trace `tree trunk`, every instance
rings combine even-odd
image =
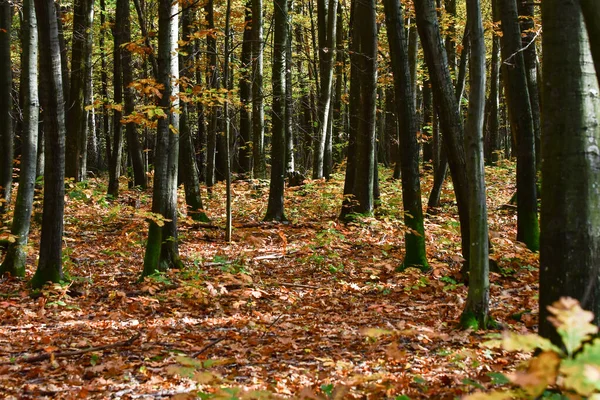
[[[113,30],[114,45],[113,50],[113,94],[114,102],[112,128],[113,126],[112,152],[109,162],[109,173],[108,194],[115,198],[119,196],[119,180],[121,173],[123,138],[121,118],[122,120],[123,87],[122,76],[122,49],[125,20],[128,13],[125,9],[128,5],[128,0],[117,0],[116,9],[116,21]]]
[[[9,0],[0,0],[0,145],[0,215],[4,214],[11,199],[12,180],[13,170],[14,143],[12,121],[12,81],[11,48],[12,4]]]
[[[273,61],[272,72],[273,95],[272,116],[272,140],[271,163],[271,175],[268,204],[265,219],[267,221],[282,221],[286,219],[284,213],[285,158],[285,75],[285,64],[288,34],[288,0],[275,0],[274,15]]]
[[[71,78],[69,98],[66,107],[66,120],[67,124],[66,139],[66,159],[65,176],[77,182],[85,179],[86,171],[83,171],[83,162],[87,148],[87,129],[81,129],[87,125],[87,114],[85,101],[86,87],[88,83],[86,67],[88,54],[92,49],[88,47],[89,37],[92,33],[93,5],[93,0],[75,0],[74,9],[71,62]]]
[[[193,142],[192,131],[190,125],[190,105],[188,101],[183,101],[180,106],[181,111],[180,118],[180,131],[179,133],[181,154],[179,160],[179,173],[184,186],[185,198],[189,216],[195,221],[210,222],[206,214],[205,214],[200,191],[199,178]],[[182,39],[185,44],[179,56],[182,69],[182,80],[185,84],[184,92],[191,83],[194,76],[194,67],[193,38],[191,28],[195,23],[193,15],[192,4],[191,0],[182,4]]]
[[[466,130],[467,170],[469,181],[470,250],[469,268],[469,288],[466,302],[461,319],[461,324],[466,328],[471,328],[475,330],[488,328],[489,321],[489,254],[485,180],[483,149],[483,127],[486,89],[485,41],[479,0],[467,0],[467,22],[470,34],[470,86],[468,116]]]
[[[253,149],[253,174],[254,178],[263,179],[266,177],[266,161],[264,145],[264,111],[263,72],[263,53],[264,49],[263,28],[263,0],[252,0],[252,34],[253,40],[252,53],[253,57],[252,72],[253,76],[252,87],[252,119]]]
[[[417,23],[422,45],[432,84],[432,88],[442,131],[444,135],[444,149],[447,155],[457,203],[461,228],[462,251],[465,260],[469,260],[469,238],[468,185],[465,156],[463,144],[463,130],[461,118],[448,67],[448,62],[440,34],[434,0],[415,0],[415,7]]]
[[[37,25],[33,0],[24,0],[23,5],[22,50],[22,59],[23,63],[21,67],[23,91],[23,124],[22,141],[23,145],[18,188],[13,220],[11,230],[11,234],[15,236],[15,241],[9,245],[5,260],[0,267],[0,275],[7,273],[13,276],[25,277],[25,273],[28,237],[29,233],[36,177],[36,162],[38,142],[39,103],[38,99],[37,44]]]
[[[240,142],[238,153],[239,172],[243,174],[249,174],[252,170],[252,121],[251,116],[252,82],[251,69],[253,53],[252,52],[252,1],[248,0],[246,4],[245,17],[241,57],[241,71],[239,84],[240,100],[240,126],[239,130]]]
[[[135,108],[135,90],[131,85],[133,84],[132,61],[132,56],[130,51],[126,46],[121,49],[124,95],[124,118],[127,122],[125,126],[128,153],[133,172],[133,184],[143,189],[147,188],[147,178],[142,153],[142,149],[137,130],[137,124],[132,121],[128,121],[134,112]],[[131,42],[131,29],[129,5],[129,1],[127,1],[123,11],[124,15],[123,17],[122,42],[127,43]]]
[[[220,107],[212,106],[211,109],[210,121],[207,134],[207,154],[206,177],[206,184],[211,192],[215,182],[215,178],[217,143],[218,119],[220,112]],[[207,35],[207,45],[208,67],[206,79],[208,88],[218,90],[220,87],[220,81],[217,60],[217,50],[216,37],[213,35]],[[208,0],[205,8],[207,29],[211,30],[215,28],[214,17],[214,0]]]
[[[103,118],[102,126],[103,130],[102,135],[105,139],[106,146],[106,162],[109,167],[112,153],[110,133],[109,118],[108,109],[106,105],[108,101],[108,80],[106,55],[105,44],[105,27],[100,29],[99,48],[100,46],[101,69],[101,85],[102,107],[102,120]],[[102,27],[104,27],[106,22],[106,11],[105,0],[100,0],[100,22]]]
[[[485,128],[486,126],[485,155],[486,161],[493,166],[500,158],[501,144],[501,138],[499,128],[499,98],[500,76],[500,38],[496,32],[492,30],[492,51],[490,77],[490,92],[487,103],[486,118]],[[498,13],[497,0],[492,0],[492,13],[494,22],[498,22]]]
[[[229,92],[223,108],[225,135],[224,133],[225,150],[224,154],[225,162],[226,197],[226,241],[231,243],[232,237],[232,203],[231,180],[230,130],[229,109]],[[231,0],[227,0],[225,20],[224,46],[223,86],[230,91],[229,78],[230,43]]]
[[[32,287],[39,288],[49,281],[56,282],[63,280],[62,261],[62,245],[64,202],[65,137],[66,133],[64,101],[63,96],[61,61],[56,12],[53,0],[35,0],[35,5],[39,37],[40,104],[44,112],[45,161],[44,181],[43,218],[42,223],[39,261],[38,266],[31,282]]]
[[[600,288],[598,279],[600,263],[600,152],[598,148],[600,141],[600,103],[598,82],[594,70],[589,43],[579,6],[574,2],[567,0],[543,0],[542,5],[542,15],[544,23],[542,46],[544,56],[543,65],[542,133],[543,137],[540,269],[540,334],[558,344],[560,339],[548,318],[549,314],[547,307],[564,295],[580,300],[582,308],[594,312],[594,323],[600,326]]]
[[[63,93],[65,104],[69,104],[70,84],[70,76],[68,64],[68,49],[67,44],[65,38],[63,24],[63,11],[61,6],[59,2],[54,2],[56,13],[59,45],[60,49],[61,63],[61,73],[63,84]]]
[[[285,175],[292,174],[295,170],[294,145],[294,102],[293,97],[292,74],[293,55],[292,52],[292,35],[291,22],[289,20],[287,30],[287,40],[285,52],[285,129]],[[293,1],[289,0],[288,8],[292,10]]]
[[[158,62],[159,83],[163,85],[160,101],[160,106],[168,117],[158,119],[155,159],[155,173],[153,193],[152,211],[155,217],[150,223],[142,276],[147,276],[159,271],[163,271],[172,268],[183,267],[178,253],[177,230],[177,183],[179,140],[179,118],[178,114],[179,102],[177,95],[179,73],[178,58],[176,54],[178,31],[178,3],[173,3],[169,0],[159,0]]]
[[[359,63],[360,67],[360,101],[359,122],[356,143],[356,157],[357,161],[354,188],[354,194],[357,201],[354,209],[356,213],[367,215],[372,214],[374,207],[374,200],[373,191],[374,185],[375,153],[376,149],[375,140],[377,69],[377,31],[375,5],[375,0],[357,0],[356,26],[358,31],[360,50]]]
[[[503,62],[506,73],[504,77],[506,90],[506,95],[510,121],[516,141],[517,149],[517,240],[525,243],[530,250],[535,251],[539,249],[539,231],[537,211],[535,155],[535,134],[526,72],[521,43],[521,32],[519,26],[516,0],[499,0],[503,34],[502,39],[502,52]]]
[[[424,271],[430,269],[426,258],[425,239],[421,198],[419,170],[419,154],[417,138],[417,123],[409,58],[401,9],[399,0],[385,0],[384,2],[388,40],[390,44],[390,56],[392,64],[394,79],[396,112],[399,117],[400,133],[399,157],[402,175],[402,189],[405,229],[405,242],[406,254],[402,267],[417,267]]]
[[[334,65],[333,65],[337,20],[336,16],[337,6],[337,0],[329,0],[328,6],[324,7],[326,0],[319,0],[319,42],[320,80],[321,82],[319,100],[319,125],[318,134],[315,144],[313,163],[313,179],[319,179],[323,177],[325,149],[331,113],[330,111],[331,105],[333,75]]]

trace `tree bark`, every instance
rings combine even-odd
[[[39,36],[40,103],[44,113],[45,162],[44,183],[43,215],[40,246],[39,263],[31,282],[32,287],[39,288],[49,281],[56,282],[63,280],[62,261],[62,245],[64,202],[64,178],[66,126],[63,94],[61,61],[56,11],[53,0],[35,0],[35,5]]]
[[[173,3],[169,0],[159,0],[159,11],[158,58],[159,83],[163,85],[160,101],[160,105],[167,117],[158,119],[155,159],[155,172],[152,207],[153,219],[150,223],[142,276],[147,276],[156,272],[183,266],[178,253],[177,230],[177,184],[179,141],[179,101],[176,95],[178,91],[179,65],[176,53],[178,33],[178,3]]]
[[[67,129],[66,134],[66,159],[65,176],[77,182],[84,180],[87,172],[83,170],[85,154],[87,150],[87,129],[82,129],[87,127],[87,115],[85,99],[88,82],[86,68],[88,52],[93,50],[88,46],[89,38],[92,34],[93,0],[75,0],[73,25],[70,85],[68,102],[66,106]]]
[[[467,0],[467,22],[470,34],[470,86],[468,116],[466,130],[467,170],[469,181],[470,251],[469,267],[469,288],[466,303],[460,320],[464,328],[483,329],[487,328],[489,323],[489,295],[490,290],[489,275],[489,254],[485,178],[483,150],[483,129],[486,86],[485,82],[486,74],[485,60],[486,56],[485,43],[480,4],[479,0]]]
[[[267,221],[282,221],[286,219],[284,213],[285,158],[285,64],[288,34],[288,0],[275,0],[274,6],[274,23],[273,56],[272,72],[273,98],[272,112],[271,175],[268,203],[265,219]]]
[[[593,0],[580,0],[581,7],[584,19],[586,24],[591,51],[594,62],[597,78],[600,84],[600,2]]]
[[[517,240],[525,243],[530,250],[535,251],[539,250],[539,229],[537,211],[535,151],[535,132],[533,120],[525,66],[522,49],[521,34],[518,18],[516,0],[499,0],[503,34],[502,39],[502,52],[503,62],[506,73],[504,77],[509,116],[517,146]]]
[[[241,66],[239,86],[240,100],[240,126],[239,130],[240,142],[238,152],[239,172],[243,174],[249,174],[252,170],[252,118],[251,113],[252,91],[252,78],[251,73],[253,52],[252,51],[252,1],[248,0],[246,4],[245,17],[241,57]]]
[[[264,103],[263,80],[263,54],[264,50],[263,27],[263,0],[252,0],[252,18],[253,22],[252,26],[253,40],[252,53],[253,57],[252,72],[253,76],[252,85],[252,109],[253,159],[254,163],[253,168],[253,174],[254,178],[263,179],[266,177],[266,161],[264,145]]]
[[[402,174],[402,190],[404,214],[406,255],[402,267],[417,267],[424,271],[430,269],[426,258],[425,239],[421,198],[419,167],[419,146],[417,140],[417,124],[411,72],[410,67],[408,49],[406,45],[405,31],[402,13],[399,0],[385,0],[384,2],[388,40],[390,44],[390,56],[392,64],[394,78],[396,113],[399,117],[400,133],[399,157]]]
[[[12,115],[12,77],[11,48],[12,6],[10,0],[0,0],[0,145],[0,215],[4,214],[11,199],[13,167],[14,145]]]
[[[37,25],[33,0],[24,0],[23,4],[22,57],[23,64],[21,68],[24,99],[23,104],[23,133],[22,141],[23,145],[18,189],[11,230],[11,234],[15,236],[15,241],[9,245],[5,259],[0,268],[0,275],[7,273],[13,276],[25,277],[25,273],[28,238],[31,218],[36,177],[36,162],[38,143],[39,103],[38,99],[37,44]]]
[[[553,325],[547,318],[549,314],[547,307],[563,296],[570,296],[580,301],[582,308],[594,312],[594,323],[600,326],[600,287],[598,279],[600,264],[600,152],[600,125],[598,120],[600,115],[600,103],[598,82],[590,53],[590,45],[578,3],[568,0],[545,0],[541,3],[544,32],[542,40],[543,66],[542,133],[543,137],[540,269],[540,334],[558,344],[560,339]]]

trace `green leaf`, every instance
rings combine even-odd
[[[581,352],[573,359],[568,359],[564,360],[559,371],[565,375],[564,383],[565,387],[569,388],[584,396],[589,396],[595,391],[600,389],[600,339],[595,339],[592,343],[586,344]]]
[[[511,332],[504,332],[502,339],[498,340],[497,339],[484,342],[483,347],[494,348],[500,347],[508,351],[512,351],[531,352],[537,349],[553,351],[562,355],[562,351],[547,339],[535,334],[518,334]]]
[[[580,348],[582,343],[590,339],[592,335],[598,333],[598,328],[590,322],[594,319],[593,313],[582,309],[577,300],[567,297],[562,297],[559,301],[555,302],[552,306],[548,306],[548,309],[553,316],[548,319],[556,328],[563,341],[568,354],[571,355]]]
[[[203,366],[203,362],[189,357],[183,356],[176,356],[176,361],[180,364],[187,367],[191,367],[202,368]]]
[[[503,374],[498,372],[490,372],[486,374],[491,378],[492,383],[498,385],[505,385],[509,383],[510,381],[507,376]]]

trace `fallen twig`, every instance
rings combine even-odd
[[[212,342],[208,344],[198,351],[192,354],[191,357],[194,358],[198,357],[200,355],[209,349],[222,341],[226,340],[228,338],[224,337],[222,337],[212,341]]]
[[[27,363],[43,361],[53,358],[63,358],[85,354],[90,352],[99,351],[129,346],[140,337],[140,333],[137,334],[124,341],[111,344],[90,347],[86,349],[75,350],[59,352],[54,352],[37,355],[38,356],[25,357],[11,361],[0,362],[0,365],[7,365],[17,363]]]
[[[311,285],[307,285],[303,284],[291,283],[281,282],[277,284],[280,286],[291,287],[295,287],[309,289],[318,289],[321,287]]]

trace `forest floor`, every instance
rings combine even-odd
[[[451,183],[446,183],[439,212],[426,218],[427,254],[433,270],[426,275],[415,269],[397,272],[404,253],[400,185],[381,170],[381,204],[375,216],[344,225],[337,219],[342,198],[342,174],[329,181],[310,181],[286,191],[287,224],[262,223],[269,185],[261,181],[233,183],[234,230],[232,243],[224,242],[224,185],[218,185],[205,205],[215,227],[200,225],[182,215],[180,219],[180,251],[187,267],[140,281],[151,191],[125,190],[116,202],[105,198],[106,182],[100,179],[68,186],[65,221],[64,266],[71,283],[53,285],[32,294],[25,280],[3,278],[0,282],[0,398],[107,398],[146,399],[240,398],[375,399],[455,398],[496,384],[500,372],[511,372],[526,356],[481,347],[489,332],[456,329],[468,290],[458,281],[461,260],[459,230]],[[491,314],[506,328],[522,332],[536,330],[538,257],[516,241],[516,210],[506,205],[515,191],[514,164],[487,169],[489,223],[493,253],[502,273],[491,273]],[[39,242],[39,217],[34,220],[28,277],[33,275]],[[423,174],[423,204],[433,182],[430,173]]]

